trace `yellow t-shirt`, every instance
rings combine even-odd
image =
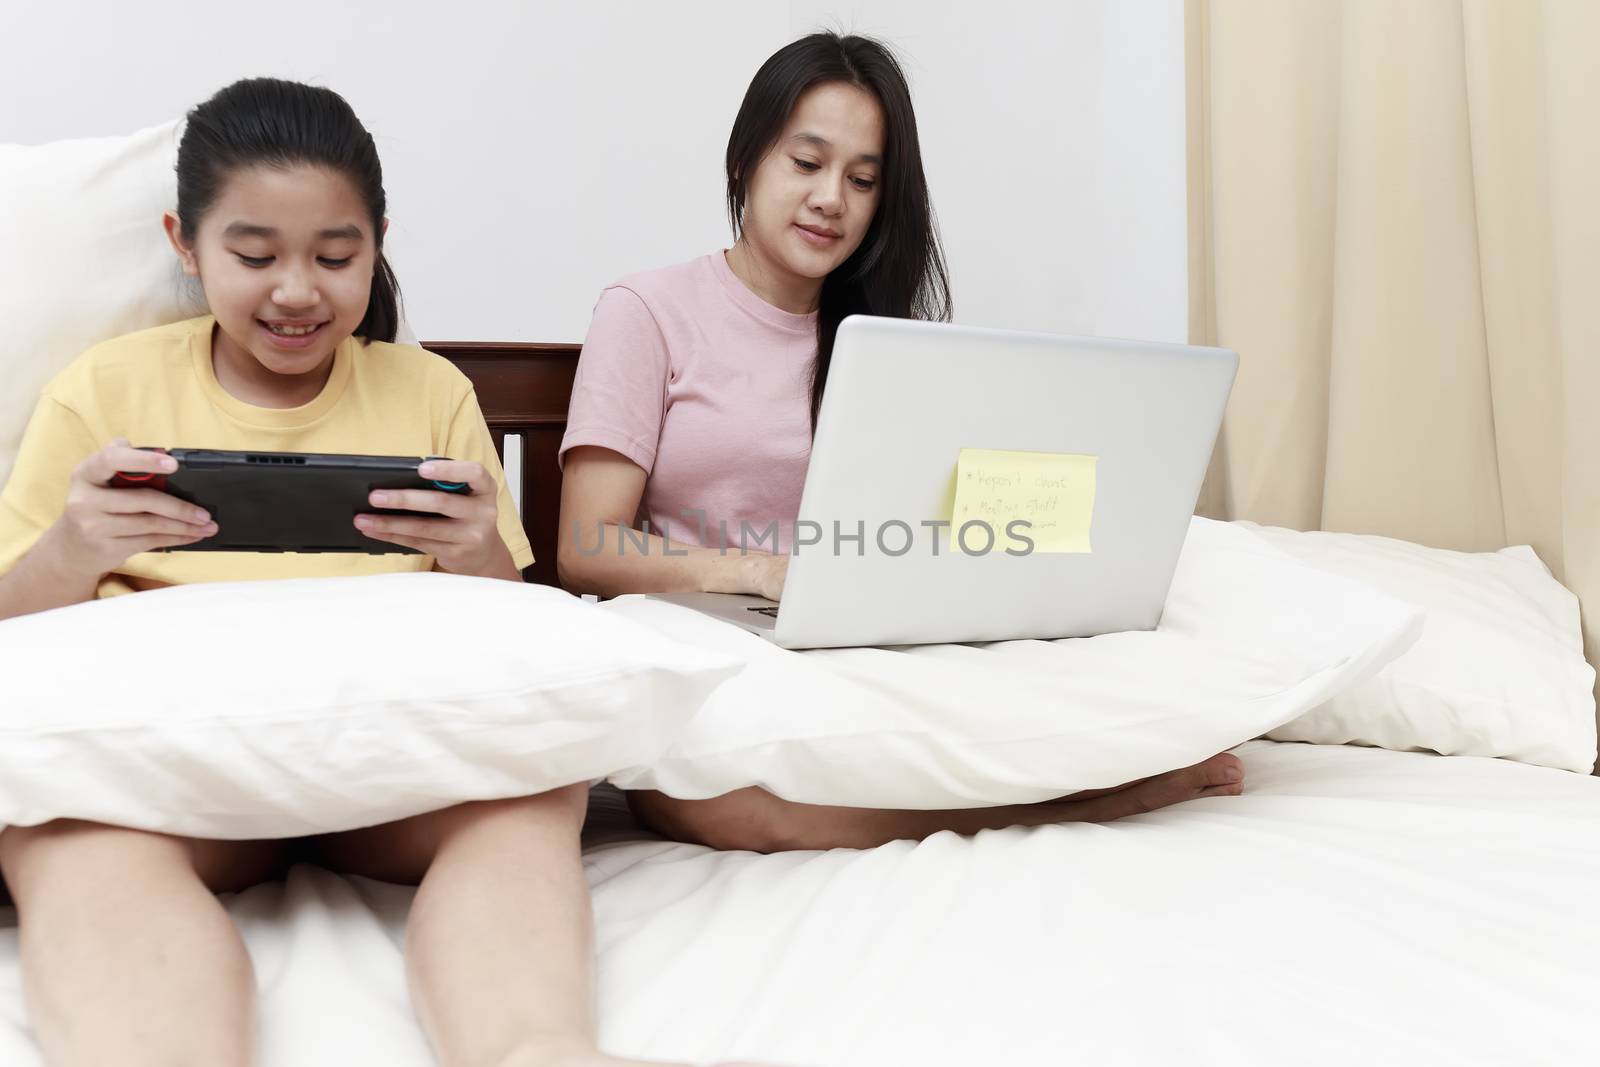
[[[499,531],[519,570],[533,558],[470,381],[444,359],[417,347],[348,339],[337,348],[329,380],[314,401],[292,409],[257,408],[228,394],[216,380],[211,349],[214,318],[206,316],[120,337],[91,348],[45,387],[22,441],[15,466],[0,498],[0,574],[8,572],[62,514],[71,471],[84,459],[120,436],[139,446],[448,457],[481,462],[498,483]],[[419,554],[156,552],[134,555],[100,582],[98,596],[190,582],[357,575],[433,569],[433,557]]]

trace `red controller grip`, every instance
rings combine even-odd
[[[107,484],[114,488],[151,488],[165,492],[168,477],[164,474],[151,472],[116,472]],[[167,454],[166,448],[148,448],[143,450]]]

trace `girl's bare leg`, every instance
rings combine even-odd
[[[142,1067],[230,1067],[255,1063],[257,1025],[253,968],[236,928],[212,893],[237,890],[278,875],[288,860],[289,847],[283,843],[197,841],[74,821],[59,821],[32,828],[13,827],[0,832],[0,866],[18,907],[25,991],[36,1037],[48,1063],[65,1067]]]
[[[374,828],[310,840],[314,855],[334,869],[394,882],[420,883],[407,928],[407,960],[414,1005],[443,1067],[512,1067],[518,1065],[609,1067],[642,1062],[601,1055],[595,1043],[592,913],[580,856],[580,833],[586,809],[588,787],[580,785],[531,798],[470,804]]]

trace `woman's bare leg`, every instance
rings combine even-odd
[[[951,810],[879,810],[793,803],[754,787],[706,800],[677,800],[655,791],[630,791],[627,798],[642,823],[673,839],[724,849],[764,852],[837,848],[870,848],[897,840],[920,840],[943,830],[972,835],[982,830],[1077,821],[1104,822],[1206,796],[1238,795],[1243,789],[1243,766],[1236,756],[1225,752],[1193,766],[1107,790],[1090,791],[1039,804]]]
[[[582,785],[520,800],[474,803],[374,828],[310,840],[313,855],[334,869],[399,883],[421,883],[408,923],[406,952],[414,1004],[443,1067],[512,1067],[516,1065],[607,1067],[641,1062],[602,1056],[595,1044],[592,919],[579,842],[588,792]]]
[[[234,891],[277,875],[287,861],[288,847],[278,842],[203,842],[73,821],[60,821],[33,828],[10,828],[0,833],[0,865],[18,908],[25,991],[37,1040],[49,1064],[67,1066],[229,1067],[253,1063],[257,1044],[254,971],[239,934],[212,891]]]

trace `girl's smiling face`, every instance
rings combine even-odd
[[[778,139],[750,177],[743,221],[743,237],[762,266],[781,286],[815,294],[824,278],[848,259],[863,242],[878,206],[880,173],[883,166],[885,122],[882,108],[874,96],[855,85],[827,83],[811,88],[799,98]]]
[[[337,346],[353,334],[367,313],[378,251],[370,212],[353,182],[338,171],[310,165],[282,167],[262,165],[241,168],[230,173],[189,241],[185,238],[176,215],[169,213],[165,225],[186,273],[199,279],[219,328],[212,352],[220,374],[225,368],[271,393],[281,384],[283,396],[305,402],[321,389]]]

